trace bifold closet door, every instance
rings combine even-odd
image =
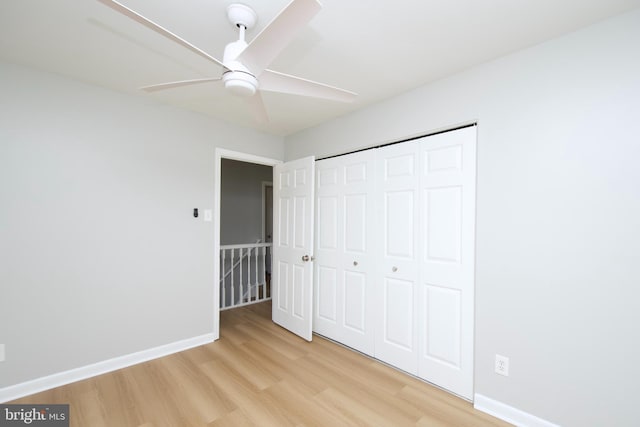
[[[373,318],[375,311],[373,295],[374,290],[376,233],[374,200],[375,184],[375,154],[373,150],[319,161],[316,164],[316,241],[314,319],[314,331],[367,354],[373,355],[374,345],[374,331]]]
[[[420,216],[422,224],[420,236],[420,265],[421,283],[419,287],[419,328],[420,343],[418,376],[468,399],[472,399],[473,389],[473,364],[475,224],[476,136],[476,126],[426,137],[420,144],[420,193],[421,203]]]
[[[378,225],[376,229],[380,244],[378,249],[376,306],[375,357],[412,374],[417,374],[417,351],[418,347],[417,314],[419,271],[418,243],[419,231],[418,146],[417,142],[406,142],[377,149],[376,174]]]
[[[474,126],[392,145],[317,162],[316,257],[314,307],[314,331],[354,348],[468,399],[473,398],[473,368],[476,142],[476,130]]]

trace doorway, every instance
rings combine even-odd
[[[256,165],[264,165],[270,168],[282,162],[278,160],[224,149],[216,149],[215,170],[214,201],[214,251],[216,255],[214,259],[213,328],[213,333],[216,340],[220,338],[220,311],[221,301],[220,282],[222,267],[220,258],[221,246],[234,236],[239,236],[243,239],[249,239],[256,233],[255,241],[260,240],[265,229],[263,225],[265,214],[263,210],[264,203],[260,194],[258,196],[258,204],[256,208],[258,217],[254,231],[240,229],[241,220],[234,224],[235,230],[231,230],[221,227],[223,212],[222,199],[223,188],[222,184],[223,176],[223,160],[231,160]],[[239,217],[245,216],[242,211],[243,202],[242,197],[238,197],[237,205],[233,206],[231,212],[236,211]],[[257,183],[259,185],[267,179],[262,179]],[[240,292],[247,293],[246,287]],[[259,187],[258,192],[262,191]],[[234,216],[233,221],[237,220]]]

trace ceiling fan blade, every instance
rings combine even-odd
[[[294,0],[280,12],[248,45],[240,54],[237,59],[256,75],[260,74],[290,42],[299,30],[307,24],[321,9],[321,4],[316,0]]]
[[[343,102],[352,102],[358,97],[356,93],[324,84],[266,69],[260,76],[259,81],[259,86],[260,90],[284,93],[325,99]]]
[[[256,122],[263,124],[269,123],[269,118],[262,98],[259,91],[252,96],[247,98],[247,102],[251,111]]]
[[[202,78],[200,79],[195,79],[179,81],[170,82],[152,85],[142,87],[139,89],[149,92],[153,92],[168,89],[185,86],[210,82],[223,80],[220,78]]]
[[[182,38],[125,6],[114,0],[97,0],[100,2],[120,13],[151,29],[173,41],[189,49],[199,55],[227,69],[222,62]]]

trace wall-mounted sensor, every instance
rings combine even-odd
[[[198,209],[196,208],[194,208],[193,213],[194,218],[197,218],[198,216]]]

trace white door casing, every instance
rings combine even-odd
[[[374,292],[376,235],[375,224],[375,150],[361,152],[316,162],[316,251],[314,293],[314,331],[369,355],[374,355]]]
[[[314,186],[314,157],[308,157],[275,166],[273,179],[274,205],[272,282],[272,318],[274,322],[309,341],[312,339],[313,256]]]
[[[420,343],[418,376],[470,400],[473,394],[474,279],[475,257],[475,202],[476,158],[476,126],[430,136],[420,146],[420,181],[421,203],[420,217],[423,225],[420,236],[419,336]]]
[[[262,182],[262,196],[263,200],[262,205],[262,241],[266,243],[271,243],[273,234],[273,186],[272,182]]]

